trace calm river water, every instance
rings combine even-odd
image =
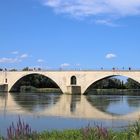
[[[111,128],[115,129],[119,129],[127,126],[138,119],[140,115],[140,96],[126,96],[106,95],[102,96],[92,95],[83,96],[77,95],[66,95],[53,93],[49,94],[26,93],[14,94],[9,93],[5,94],[0,92],[0,132],[2,135],[6,135],[6,130],[12,122],[16,123],[18,119],[18,115],[23,120],[29,124],[33,130],[41,131],[46,130],[70,128],[80,128],[88,125],[89,124],[92,126],[96,125],[100,125]]]

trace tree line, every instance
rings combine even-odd
[[[99,81],[95,82],[97,83],[92,84],[90,88],[97,89],[114,89],[112,88],[121,89],[140,89],[140,83],[137,82],[130,78],[129,77],[125,83],[123,80],[122,80],[115,78],[106,78],[108,79],[103,79]]]
[[[42,75],[34,74],[30,74],[32,75],[28,75],[22,78],[18,81],[17,82],[13,87],[11,91],[20,91],[20,88],[23,86],[31,86],[37,88],[59,88],[57,84],[52,80],[51,79],[46,77]]]

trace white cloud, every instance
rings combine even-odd
[[[98,19],[96,20],[95,21],[96,24],[101,24],[113,27],[117,27],[120,26],[114,23],[109,19]]]
[[[16,58],[10,58],[2,57],[4,58],[0,58],[0,63],[16,63],[22,61]]]
[[[111,59],[117,57],[117,55],[112,53],[108,53],[106,56],[107,59]]]
[[[43,2],[44,5],[52,8],[58,13],[64,13],[69,14],[75,17],[82,16],[82,17],[100,15],[106,15],[111,17],[114,16],[119,16],[117,17],[125,16],[136,15],[140,15],[140,0],[43,0],[44,4]]]
[[[44,62],[44,60],[42,59],[38,59],[37,62],[40,63]]]
[[[64,63],[60,65],[62,68],[65,67],[67,67],[71,65],[68,63]]]
[[[19,57],[22,58],[27,58],[28,56],[28,54],[23,54]]]
[[[0,63],[17,63],[22,62],[22,60],[28,57],[29,57],[29,55],[25,53],[19,56],[15,56],[14,58],[10,57],[4,57],[0,58]],[[13,54],[15,55],[20,53],[18,51],[14,51],[10,53]]]
[[[17,55],[16,54],[20,53],[18,51],[14,51],[10,53]]]

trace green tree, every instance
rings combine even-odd
[[[126,88],[129,89],[140,89],[140,83],[139,83],[135,81],[130,78],[128,78],[126,83],[125,84]]]
[[[30,74],[32,75],[28,75],[20,79],[14,86],[11,91],[17,91],[15,92],[20,91],[20,87],[23,86],[32,86],[38,88],[58,88],[57,84],[50,79],[42,75],[36,74]]]
[[[28,71],[29,69],[29,67],[26,67],[21,70],[23,71]]]
[[[110,89],[115,88],[120,89],[124,89],[125,87],[124,83],[119,79],[115,78],[109,78],[105,79],[98,81],[91,86],[91,88],[98,89]]]

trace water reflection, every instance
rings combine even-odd
[[[127,100],[130,107],[139,107],[140,105],[140,96],[129,96]]]
[[[0,114],[2,110],[3,112],[4,117],[6,113],[7,102],[8,94],[6,93],[0,93]]]
[[[72,113],[76,112],[76,104],[81,101],[81,96],[77,95],[69,95],[71,96],[70,99],[71,97],[70,108],[70,112]]]
[[[109,96],[105,95],[100,96],[94,95],[83,96],[77,95],[71,95],[49,94],[25,93],[17,94],[13,94],[7,93],[9,94],[0,94],[0,113],[15,114],[20,114],[20,113],[25,115],[30,114],[30,115],[47,116],[56,116],[77,118],[81,118],[102,119],[135,119],[139,117],[140,105],[140,96]]]
[[[33,93],[21,93],[17,94],[18,93],[14,94],[10,94],[9,96],[12,96],[13,101],[26,110],[32,112],[43,110],[53,106],[54,105],[60,100],[60,98],[59,94],[56,93],[55,95],[53,94],[47,94],[35,93],[37,94]]]
[[[94,95],[83,96],[77,95],[65,95],[53,93],[49,94],[26,93],[14,94],[6,93],[8,94],[0,93],[0,125],[1,123],[0,131],[4,133],[9,125],[12,121],[16,121],[19,114],[23,118],[29,121],[29,123],[35,129],[40,131],[46,129],[52,129],[73,128],[82,127],[88,124],[88,123],[93,124],[99,123],[104,126],[111,127],[116,127],[121,126],[128,125],[130,121],[134,121],[139,119],[140,113],[140,96],[116,96],[104,95],[100,96]],[[3,129],[1,128],[5,128],[5,131]]]
[[[124,115],[132,113],[136,111],[138,112],[140,108],[140,96],[119,96],[121,95],[116,96],[110,95],[111,96],[105,95],[99,95],[101,96],[94,95],[90,95],[86,97],[88,98],[87,99],[93,107],[95,107],[103,112],[107,113],[114,116],[121,115],[119,116]]]

